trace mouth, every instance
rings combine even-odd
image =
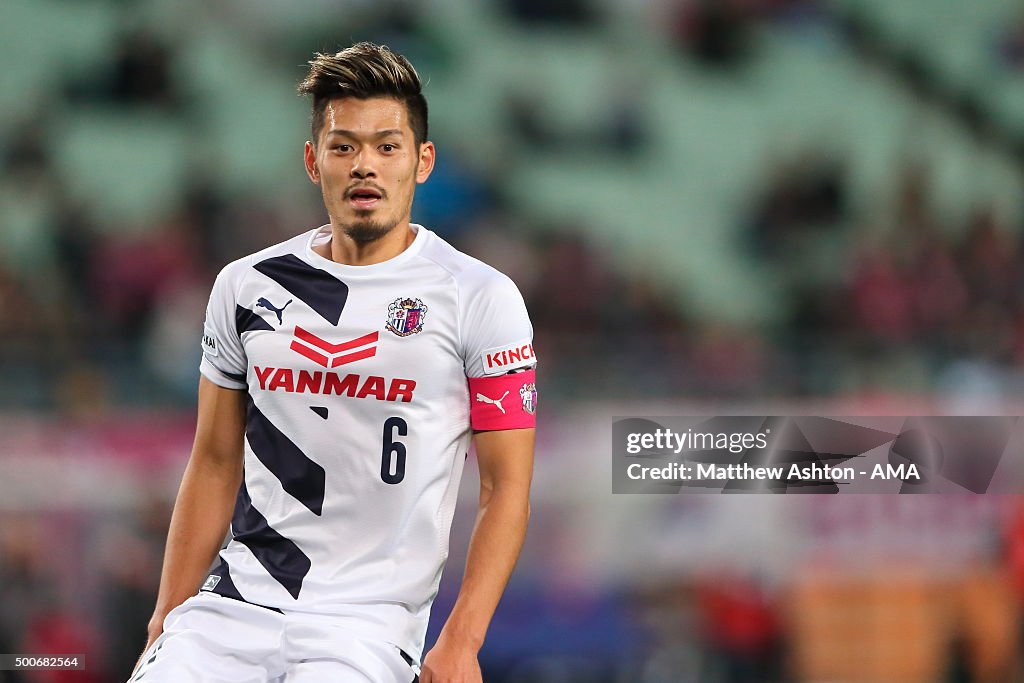
[[[378,190],[371,188],[356,188],[347,192],[347,196],[350,204],[355,208],[361,210],[369,210],[375,208],[382,199],[382,193]]]

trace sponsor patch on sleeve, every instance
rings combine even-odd
[[[218,356],[218,350],[216,337],[213,335],[210,329],[204,326],[204,329],[201,341],[201,346],[203,353],[210,357],[214,357]]]
[[[481,358],[484,376],[490,376],[504,374],[517,369],[533,366],[537,362],[532,344],[528,339],[515,343],[501,346],[486,350],[481,354]]]

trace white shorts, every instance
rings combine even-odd
[[[128,683],[324,683],[413,683],[418,680],[417,671],[410,659],[396,646],[386,642],[362,639],[353,631],[332,625],[329,618],[305,614],[288,614],[208,592],[202,592],[185,601],[166,616],[163,632],[147,651]]]

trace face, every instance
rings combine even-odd
[[[326,104],[324,123],[315,145],[307,141],[305,149],[305,164],[310,179],[321,188],[324,202],[333,224],[341,227],[355,242],[363,244],[379,239],[398,226],[408,224],[416,184],[425,182],[434,165],[434,146],[429,141],[416,145],[405,104],[393,98],[383,97],[363,100],[337,97]]]

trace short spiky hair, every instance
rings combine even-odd
[[[392,97],[406,103],[409,120],[417,144],[425,142],[428,132],[428,117],[427,102],[421,91],[421,82],[415,69],[406,58],[385,46],[367,42],[361,42],[331,55],[317,53],[309,63],[311,67],[308,74],[298,87],[299,94],[312,96],[312,116],[311,127],[314,144],[323,126],[326,106],[332,98],[345,97],[364,99],[375,97]]]

